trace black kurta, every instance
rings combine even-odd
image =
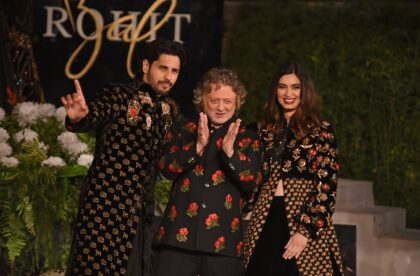
[[[202,156],[196,155],[197,123],[191,121],[175,123],[172,129],[168,132],[165,140],[164,153],[159,165],[164,175],[174,181],[171,192],[171,196],[163,217],[162,223],[157,234],[155,241],[156,245],[167,245],[183,249],[223,255],[239,258],[243,244],[242,215],[243,196],[245,191],[252,191],[261,180],[260,165],[260,144],[257,133],[250,130],[240,129],[234,144],[234,155],[229,159],[222,150],[222,141],[232,120],[217,129],[210,128],[210,138]]]
[[[156,166],[163,138],[176,115],[176,105],[166,97],[156,95],[149,85],[142,82],[135,82],[126,85],[111,85],[103,89],[102,94],[95,100],[89,103],[89,113],[84,119],[76,124],[70,124],[67,117],[66,126],[68,130],[76,132],[95,130],[96,136],[95,156],[83,186],[81,196],[81,201],[77,218],[68,270],[69,275],[126,275],[131,251],[135,256],[143,255],[147,228],[151,224],[153,212],[153,197]],[[150,265],[147,258],[143,257],[136,260],[130,260],[130,267],[136,274],[147,271]]]

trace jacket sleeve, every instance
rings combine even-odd
[[[305,153],[308,161],[308,171],[314,175],[314,188],[302,208],[302,212],[294,218],[301,223],[298,232],[309,238],[317,238],[326,228],[332,224],[332,217],[335,207],[339,165],[337,157],[337,149],[335,136],[331,125],[327,122],[322,122],[319,132],[315,135],[314,142],[311,147],[305,149]]]
[[[262,180],[261,167],[261,144],[257,134],[253,131],[243,129],[239,131],[244,133],[244,135],[238,135],[238,136],[235,142],[235,152],[229,159],[222,150],[221,152],[222,156],[222,162],[227,169],[234,183],[242,190],[246,192],[251,192],[255,190]]]
[[[121,87],[115,85],[105,87],[101,90],[101,94],[92,101],[88,103],[89,112],[83,119],[76,123],[71,123],[68,117],[66,115],[65,125],[67,130],[73,132],[86,132],[94,130],[102,126],[111,120],[117,113],[121,109],[122,105]]]
[[[183,121],[177,121],[166,134],[164,139],[163,152],[162,156],[159,162],[159,167],[160,171],[164,177],[173,180],[177,179],[181,175],[192,168],[197,163],[198,157],[196,150],[196,131],[197,125],[192,122],[187,122]]]

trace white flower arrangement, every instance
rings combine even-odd
[[[75,133],[65,131],[57,137],[58,142],[60,143],[63,149],[69,153],[73,157],[77,156],[82,153],[86,152],[89,146],[85,143],[80,141]]]
[[[4,109],[2,108],[0,108],[0,121],[1,123],[4,119],[6,114]]]
[[[12,153],[12,148],[8,143],[4,142],[2,143],[0,143],[0,157],[10,156]]]
[[[7,142],[10,137],[10,136],[6,129],[5,129],[1,127],[0,128],[0,143]]]
[[[65,120],[66,116],[66,112],[64,107],[62,106],[58,108],[57,108],[54,115],[56,119],[64,125]]]
[[[80,184],[83,180],[93,159],[94,138],[88,134],[78,134],[67,132],[64,126],[66,113],[63,107],[56,108],[51,104],[43,104],[28,102],[24,102],[16,105],[11,114],[6,114],[5,110],[0,107],[0,175],[2,208],[0,208],[0,230],[7,231],[8,235],[0,235],[0,248],[9,263],[20,263],[27,257],[26,253],[30,251],[39,257],[55,256],[56,252],[68,250],[69,245],[58,244],[54,247],[42,248],[43,251],[37,250],[35,244],[55,244],[51,238],[56,235],[56,225],[69,225],[77,212],[76,208],[80,191]],[[61,241],[65,239],[70,233],[62,233]],[[52,263],[56,260],[47,259],[44,263]],[[42,232],[47,234],[38,235]]]
[[[14,157],[5,157],[5,156],[0,158],[0,163],[4,165],[4,166],[9,168],[16,167],[19,163],[18,159]]]
[[[38,134],[34,131],[28,128],[26,128],[14,134],[13,139],[18,143],[22,142],[31,143],[38,139]]]
[[[64,167],[66,164],[64,160],[62,158],[54,156],[52,156],[43,161],[42,162],[41,164],[45,166],[56,167]]]
[[[94,155],[88,154],[81,154],[78,159],[77,162],[77,164],[82,166],[89,167],[90,167],[90,166],[92,162],[94,157],[92,156]]]

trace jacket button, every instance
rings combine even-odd
[[[208,188],[210,187],[210,184],[209,183],[205,183],[205,187]]]
[[[203,203],[201,204],[202,208],[206,208],[207,207],[206,203]]]

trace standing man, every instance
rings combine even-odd
[[[260,165],[260,143],[257,133],[240,126],[241,119],[237,119],[236,114],[245,100],[246,92],[236,73],[231,70],[222,68],[214,68],[206,73],[194,92],[194,102],[200,114],[199,121],[177,121],[165,137],[164,153],[159,163],[160,168],[164,176],[174,181],[172,186],[171,195],[155,240],[158,252],[155,276],[179,275],[184,276],[240,276],[244,270],[241,255],[243,242],[242,217],[243,198],[245,193],[253,190],[261,180]]]
[[[174,102],[166,96],[176,81],[185,58],[185,54],[181,44],[172,41],[159,39],[150,43],[142,64],[142,80],[136,80],[129,84],[114,84],[104,88],[101,95],[87,105],[80,84],[75,80],[76,92],[61,98],[67,113],[66,128],[73,132],[84,132],[94,130],[96,135],[95,157],[85,179],[81,194],[81,201],[78,212],[67,274],[72,275],[148,275],[151,264],[146,252],[148,248],[148,232],[151,227],[154,207],[153,198],[157,162],[163,138],[177,115],[177,108]]]

